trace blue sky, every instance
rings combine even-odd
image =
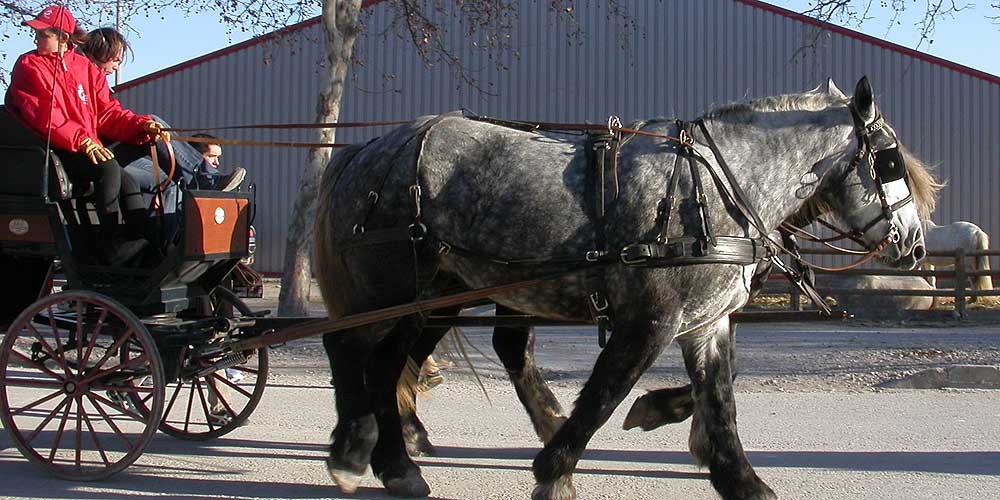
[[[128,34],[136,59],[128,61],[122,68],[120,79],[124,82],[205,54],[247,39],[249,35],[239,31],[229,34],[217,15],[207,13],[185,18],[181,13],[165,11],[163,17],[135,18],[130,23],[140,32]],[[995,75],[1000,75],[1000,58],[995,51],[1000,47],[1000,25],[992,23],[985,15],[1000,15],[1000,10],[988,8],[990,0],[976,0],[979,5],[957,14],[951,19],[944,19],[939,24],[932,44],[925,41],[919,50]],[[923,2],[909,2],[912,13],[890,28],[886,11],[878,11],[878,2],[874,1],[873,19],[867,21],[859,31],[915,49],[919,41],[918,31],[912,25],[920,19],[914,14],[923,7]],[[24,32],[5,42],[5,48],[11,56],[6,63],[11,66],[16,55],[33,48],[30,34],[26,28]],[[809,8],[806,0],[772,0],[773,4],[797,11]],[[857,30],[856,26],[846,26]]]

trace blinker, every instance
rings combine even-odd
[[[875,152],[873,168],[877,178],[881,183],[886,183],[902,179],[906,176],[906,170],[904,161],[902,155],[897,147],[887,149]]]

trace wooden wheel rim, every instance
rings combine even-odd
[[[163,415],[159,428],[165,433],[179,439],[198,441],[210,440],[225,435],[239,427],[247,420],[259,403],[265,390],[269,368],[269,351],[265,348],[251,351],[249,361],[231,368],[244,376],[242,381],[234,382],[222,371],[213,372],[203,376],[186,376],[166,384]],[[218,287],[213,293],[218,300],[214,304],[216,312],[226,317],[234,317],[236,313],[248,317],[252,312],[249,307],[229,289]],[[146,412],[148,395],[142,398],[133,398],[132,402],[140,412]],[[188,353],[185,347],[180,353],[180,360],[187,360]]]
[[[69,291],[47,296],[31,305],[11,324],[0,350],[0,416],[11,439],[26,458],[60,478],[74,480],[97,480],[107,478],[124,469],[139,457],[154,435],[162,414],[164,377],[159,356],[152,337],[138,318],[121,304],[98,293],[87,291]],[[141,391],[150,395],[151,410],[141,415],[110,396],[123,388],[122,381],[145,373],[154,383]],[[143,355],[126,365],[118,362],[118,347],[132,341],[142,348]]]

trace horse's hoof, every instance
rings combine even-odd
[[[725,479],[720,480],[713,476],[712,481],[717,490],[724,500],[777,500],[778,498],[774,491],[755,474],[751,473],[751,478],[741,483],[735,483]]]
[[[383,484],[388,494],[394,497],[403,498],[423,498],[429,496],[431,491],[430,487],[418,473],[412,473],[402,477],[383,479]]]
[[[355,493],[361,480],[362,475],[348,470],[333,468],[335,467],[328,466],[328,471],[331,477],[342,493],[350,495]]]
[[[629,411],[623,423],[623,429],[628,430],[639,426],[643,431],[650,431],[667,424],[682,422],[692,415],[694,407],[693,400],[690,395],[690,387],[672,389],[663,389],[649,392],[637,399]]]
[[[572,482],[571,476],[564,476],[550,482],[537,484],[532,493],[532,500],[576,500],[576,495],[575,487]]]
[[[734,500],[777,500],[778,498],[776,494],[764,483],[758,480],[758,482],[753,489],[756,490],[748,494],[750,496],[742,496],[734,497]]]

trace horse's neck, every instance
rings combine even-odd
[[[836,119],[825,120],[827,126],[817,125],[816,112],[802,112],[799,124],[794,119],[798,112],[762,113],[742,124],[720,120],[706,120],[706,124],[722,155],[766,225],[773,228],[797,211],[820,185],[826,171],[813,171],[816,164],[840,151],[846,152],[853,145],[850,125]],[[715,159],[711,152],[706,151],[704,155],[716,164]],[[780,119],[768,119],[768,115],[781,114]]]

